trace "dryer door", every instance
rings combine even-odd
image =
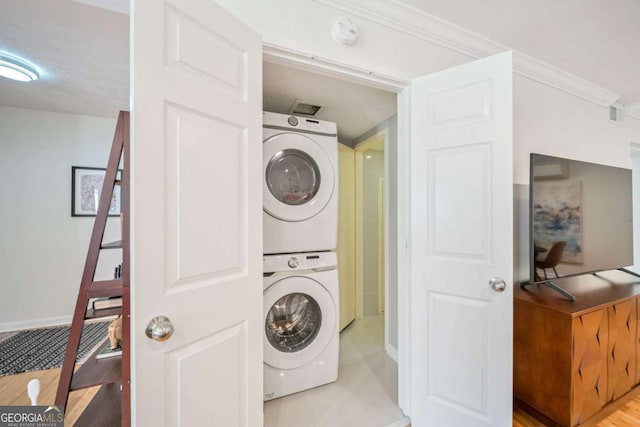
[[[335,179],[334,169],[329,156],[321,146],[310,137],[296,133],[279,133],[264,140],[263,149],[264,166],[263,171],[264,181],[263,196],[264,210],[272,216],[284,221],[301,221],[309,219],[319,213],[325,207],[334,191]]]
[[[277,369],[293,369],[307,364],[315,359],[325,349],[331,338],[337,331],[337,310],[332,296],[322,284],[310,278],[301,276],[289,276],[274,283],[264,291],[264,362]]]

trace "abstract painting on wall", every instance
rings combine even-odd
[[[557,241],[567,241],[561,262],[572,263],[583,263],[582,240],[582,229],[581,182],[577,180],[561,180],[536,183],[533,197],[536,202],[533,208],[533,237],[536,246],[548,249]]]
[[[71,216],[75,217],[88,216],[96,216],[101,193],[105,176],[106,168],[72,166]],[[119,216],[121,212],[121,203],[120,186],[116,185],[113,189],[110,208],[108,214],[110,216]],[[120,179],[122,171],[120,169],[115,179]]]

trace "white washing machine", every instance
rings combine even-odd
[[[264,400],[266,401],[336,381],[338,376],[339,348],[339,303],[338,275],[336,254],[332,252],[311,253],[264,256],[264,317]]]
[[[337,245],[338,201],[338,149],[336,124],[302,117],[265,112],[263,116],[263,192],[264,254],[273,254],[334,250]]]

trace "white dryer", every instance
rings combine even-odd
[[[266,401],[335,381],[338,376],[339,348],[339,304],[338,275],[336,254],[332,252],[318,252],[312,253],[264,256],[264,316],[264,400]]]
[[[263,253],[268,254],[290,253],[332,250],[337,246],[338,202],[338,156],[337,129],[335,123],[288,115],[265,112],[263,116],[263,210],[264,234]]]

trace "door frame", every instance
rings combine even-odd
[[[408,88],[411,82],[398,77],[377,75],[350,64],[324,60],[314,56],[309,56],[285,47],[263,41],[263,61],[271,62],[313,72],[317,74],[332,76],[366,86],[383,89],[397,94],[397,148],[396,155],[397,185],[395,189],[397,196],[396,212],[397,216],[397,270],[395,280],[397,284],[398,302],[397,312],[398,338],[397,354],[398,372],[398,405],[406,416],[411,416],[410,397],[411,384],[410,351],[412,341],[409,332],[411,313],[411,284],[410,207],[410,171],[408,167],[400,167],[410,164],[410,108]],[[389,281],[387,261],[385,258],[385,280]],[[385,159],[385,174],[388,173],[388,155]],[[385,314],[385,332],[388,336],[387,323]],[[359,297],[356,293],[356,304]],[[388,237],[384,244],[388,245]],[[385,186],[389,186],[386,179]],[[387,214],[385,221],[389,220]]]
[[[364,295],[364,285],[363,240],[364,234],[362,220],[363,191],[362,184],[363,161],[362,157],[365,151],[382,139],[384,156],[383,177],[383,243],[384,256],[382,265],[384,269],[382,281],[382,295],[384,295],[384,317],[385,351],[394,361],[398,362],[397,349],[389,344],[389,300],[388,296],[389,276],[389,214],[390,208],[388,194],[388,177],[390,173],[389,154],[389,131],[388,127],[377,132],[353,147],[355,154],[356,206],[356,225],[355,229],[356,265],[356,319],[361,319],[365,316],[363,311]]]

